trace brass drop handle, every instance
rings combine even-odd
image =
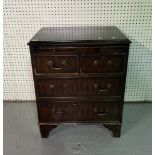
[[[112,87],[111,83],[108,83],[107,85],[107,89],[110,89]]]
[[[108,111],[104,111],[106,112],[100,112],[96,114],[99,116],[104,116],[108,114]]]
[[[61,64],[64,66],[65,66],[67,62],[65,61],[67,60],[62,60]]]
[[[98,84],[94,84],[94,88],[98,91],[100,92],[104,92],[108,91],[111,87],[111,84],[109,83],[107,84],[105,89],[99,88],[99,85]]]
[[[94,88],[98,88],[98,84],[94,84]]]
[[[51,50],[54,52],[56,52],[56,49]]]
[[[56,110],[56,108],[53,108],[52,111],[53,112],[57,114],[62,114],[68,111],[67,110],[66,108],[61,111],[60,110]]]
[[[113,61],[112,60],[108,60],[107,63],[108,65],[112,65],[113,63]]]
[[[50,84],[49,87],[50,90],[54,89],[54,84]]]
[[[48,62],[48,66],[53,70],[59,70],[63,69],[63,68],[66,64],[66,60],[62,60],[61,65],[60,63],[60,67],[54,67],[52,60],[49,60]]]
[[[64,113],[66,111],[55,111],[55,113],[60,114]]]
[[[99,111],[95,108],[94,107],[94,112],[97,113],[98,116],[104,116],[108,114],[109,110],[110,109],[106,109],[105,112],[97,112]]]
[[[96,65],[94,66],[98,65],[98,60],[94,60],[93,65]]]
[[[63,87],[66,88],[67,86],[66,82],[65,84],[64,82]]]

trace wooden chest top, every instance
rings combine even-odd
[[[131,42],[117,27],[113,26],[88,26],[86,27],[44,27],[40,29],[28,43],[29,45],[44,44],[48,45],[48,44],[52,45],[53,44],[61,44],[72,43],[93,44],[97,43],[106,44],[117,44],[121,43],[122,44]]]

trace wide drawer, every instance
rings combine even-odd
[[[127,52],[128,48],[127,46],[116,46],[108,45],[100,47],[83,47],[79,45],[79,47],[64,47],[58,46],[60,47],[46,46],[38,46],[32,47],[31,45],[31,51],[32,53],[41,54],[62,54],[81,53],[81,52],[84,53],[97,53],[114,52],[112,53],[117,52]]]
[[[77,73],[78,71],[78,59],[77,55],[58,55],[50,56],[52,55],[48,55],[46,56],[35,56],[34,58],[35,60],[36,74],[47,73]]]
[[[59,78],[47,79],[42,79],[38,80],[38,93],[39,97],[63,97],[82,96],[120,96],[121,94],[121,93],[123,82],[122,78],[111,78],[107,77],[109,78],[75,78],[63,79]]]
[[[119,120],[120,112],[119,114],[120,108],[120,102],[118,101],[98,101],[94,102],[90,101],[85,101],[80,102],[72,101],[61,101],[57,102],[45,101],[41,101],[38,103],[39,121],[42,122],[60,122],[79,121],[97,121],[117,121]]]
[[[123,73],[124,71],[124,66],[125,68],[124,61],[125,60],[124,57],[126,55],[122,54],[118,55],[102,54],[103,55],[99,54],[98,55],[94,54],[96,55],[83,55],[82,58],[82,72],[85,73],[96,73],[94,74],[99,73]]]

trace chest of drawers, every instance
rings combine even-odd
[[[31,58],[33,73],[37,106],[40,131],[42,137],[48,137],[49,131],[56,127],[61,123],[93,124],[101,124],[112,131],[114,137],[119,137],[120,135],[122,120],[123,107],[128,56],[129,50],[130,40],[124,35],[121,32],[117,27],[111,26],[104,27],[66,27],[44,28],[38,31],[28,44],[30,48]]]

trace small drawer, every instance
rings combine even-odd
[[[40,79],[38,84],[38,89],[39,97],[57,97],[74,96],[78,95],[78,88],[76,87],[77,85],[77,81],[72,79],[57,79],[53,78],[55,79]]]
[[[98,101],[94,102],[90,101],[91,102],[85,101],[87,102],[83,102],[79,103],[80,115],[80,121],[95,121],[93,122],[98,121],[118,121],[119,119],[120,113],[119,115],[120,107],[120,102],[116,101]]]
[[[67,79],[57,79],[53,78],[55,79],[40,79],[38,85],[38,89],[39,97],[64,97],[83,96],[119,96],[121,95],[122,85],[123,80],[120,78],[93,78]]]
[[[48,46],[40,46],[42,47],[37,47],[35,48],[31,47],[31,49],[32,53],[41,54],[52,54],[50,55],[61,54],[59,55],[63,54],[61,55],[66,54],[72,54],[70,53],[74,54],[72,53],[76,54],[82,52],[93,52],[100,51],[100,50],[99,48],[83,47],[62,47],[56,48]]]
[[[105,55],[101,54],[103,55],[83,55],[82,58],[82,73],[95,73],[93,74],[100,73],[123,73],[124,71],[124,55]]]
[[[45,102],[41,101],[38,105],[39,119],[40,122],[51,122],[49,121],[55,122],[53,121],[58,122],[78,120],[79,114],[79,110],[77,102],[71,101],[66,101],[68,102],[63,101],[57,102],[43,101]]]
[[[36,56],[35,59],[36,74],[49,73],[77,73],[78,71],[78,57],[75,55],[66,55],[68,56],[60,55],[55,55],[53,56],[50,55],[46,56]]]
[[[87,121],[101,122],[104,121],[118,121],[119,119],[120,103],[117,101],[92,101],[83,101],[79,102],[73,101],[61,101],[57,102],[47,101],[40,101],[38,104],[39,117],[39,121],[42,122],[51,122],[49,121],[56,122],[62,122],[73,121],[71,122],[78,121],[82,121],[80,122]]]

